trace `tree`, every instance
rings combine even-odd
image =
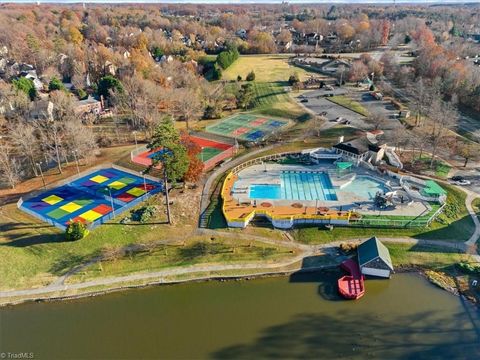
[[[17,91],[21,91],[27,95],[30,99],[30,100],[34,100],[37,96],[37,92],[35,87],[33,81],[24,77],[20,77],[22,78],[12,80],[12,83]]]
[[[98,89],[97,91],[99,95],[105,97],[103,98],[107,99],[111,96],[111,91],[123,92],[123,86],[121,82],[115,77],[111,75],[108,75],[101,78],[98,84]]]
[[[290,76],[288,80],[289,85],[292,86],[297,83],[300,82],[300,81],[298,73],[295,73],[291,75]]]
[[[445,102],[438,98],[434,98],[430,107],[428,114],[433,123],[430,136],[430,142],[432,146],[432,156],[430,164],[431,168],[433,168],[435,158],[440,146],[444,141],[448,131],[451,128],[458,122],[458,112],[455,106],[450,102]]]
[[[20,180],[20,168],[17,160],[13,154],[12,147],[4,143],[0,143],[0,174],[3,179],[5,179],[12,189],[14,189],[16,185]]]
[[[175,108],[181,119],[185,121],[186,123],[187,130],[190,129],[190,122],[197,120],[203,115],[204,109],[200,98],[200,94],[195,89],[186,87],[177,90]]]
[[[160,164],[163,170],[165,194],[166,200],[168,223],[172,224],[169,199],[169,180],[175,182],[183,177],[188,170],[189,162],[186,148],[180,142],[180,137],[179,133],[170,117],[166,117],[157,126],[154,131],[151,141],[147,144],[147,148],[151,151],[156,151],[152,159],[152,163],[145,171],[147,174]]]
[[[247,74],[246,79],[248,81],[254,81],[256,77],[255,73],[253,70],[251,71]]]
[[[425,116],[426,116],[431,103],[434,97],[441,96],[437,93],[434,93],[434,89],[426,84],[421,77],[418,81],[410,83],[410,85],[407,90],[411,97],[412,108],[415,114],[415,126],[420,126],[420,120]]]
[[[13,123],[9,126],[9,132],[12,143],[14,144],[20,153],[26,156],[30,165],[32,172],[36,177],[37,174],[37,168],[36,163],[41,152],[40,150],[39,143],[36,133],[35,127],[29,123],[20,121],[19,122]]]
[[[186,131],[181,131],[181,144],[185,147],[187,151],[187,155],[189,159],[189,164],[188,169],[184,176],[184,180],[189,182],[196,183],[200,178],[203,172],[204,168],[204,164],[200,156],[202,149],[198,144],[192,141],[190,137]]]
[[[251,107],[253,103],[254,96],[254,92],[252,84],[248,83],[242,85],[238,93],[237,100],[237,106],[243,109],[247,109]]]
[[[369,114],[366,120],[374,126],[374,130],[378,130],[381,127],[386,123],[386,120],[385,115],[379,112],[374,112],[370,110],[369,113]]]
[[[364,79],[368,76],[368,67],[361,61],[354,61],[351,66],[348,73],[348,80],[351,81],[355,82],[360,81]]]
[[[65,90],[65,86],[64,85],[58,78],[54,77],[52,77],[52,78],[50,81],[48,87],[50,92],[51,91]]]
[[[456,151],[464,160],[463,168],[464,167],[466,167],[470,159],[476,159],[479,157],[478,150],[472,143],[468,142],[462,142],[458,144],[457,143]]]

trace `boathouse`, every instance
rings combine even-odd
[[[358,256],[358,261],[362,275],[366,275],[389,278],[391,273],[394,271],[389,251],[376,237],[372,237],[359,245],[357,250]]]

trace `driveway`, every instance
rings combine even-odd
[[[480,197],[480,168],[472,168],[470,169],[461,169],[455,172],[454,175],[461,176],[470,181],[471,181],[471,185],[465,186],[463,187],[479,195]]]
[[[336,124],[335,119],[341,117],[350,121],[352,126],[364,130],[368,129],[368,125],[364,120],[363,116],[344,107],[336,104],[328,100],[323,96],[327,93],[333,93],[336,95],[341,95],[346,94],[346,90],[340,88],[334,88],[334,91],[330,91],[321,89],[310,91],[302,95],[297,101],[301,101],[302,97],[308,99],[308,102],[301,102],[301,104],[314,113],[319,114],[323,112],[327,113],[325,116],[332,126]]]

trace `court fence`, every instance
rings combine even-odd
[[[66,231],[66,226],[46,217],[39,213],[35,212],[23,205],[25,201],[57,187],[64,186],[75,186],[71,184],[75,181],[99,170],[111,168],[143,178],[157,183],[162,184],[160,179],[150,175],[143,174],[127,168],[113,164],[103,164],[88,169],[80,173],[47,186],[46,189],[38,190],[19,198],[17,202],[17,208],[40,220],[58,228],[63,231]],[[111,204],[113,211],[92,222],[88,223],[87,228],[91,230],[108,221],[141,203],[145,201],[153,195],[162,191],[163,191],[163,186],[157,186],[156,188],[151,190],[131,201],[126,203],[102,193],[101,195],[97,192],[90,191],[82,187],[82,191],[89,193],[93,195],[102,197]]]

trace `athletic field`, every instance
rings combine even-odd
[[[216,123],[206,127],[206,131],[215,134],[236,138],[242,140],[254,142],[259,141],[267,137],[276,131],[287,125],[287,121],[275,119],[257,115],[249,114],[237,114]]]

